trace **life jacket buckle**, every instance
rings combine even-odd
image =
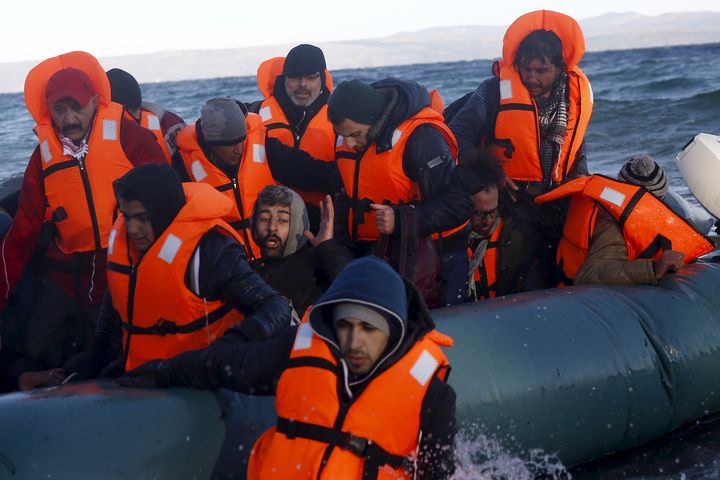
[[[367,455],[367,451],[368,447],[372,442],[366,438],[353,435],[351,433],[347,433],[346,439],[342,448],[350,452],[359,457],[364,457]]]
[[[160,318],[156,323],[154,327],[157,332],[161,335],[165,335],[169,334],[173,335],[177,333],[177,325],[175,322],[162,318]]]

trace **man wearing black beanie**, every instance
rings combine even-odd
[[[344,190],[345,209],[339,201],[338,217],[345,217],[339,236],[345,232],[356,248],[357,255],[369,252],[373,243],[385,235],[400,240],[406,235],[422,238],[433,235],[437,238],[448,236],[466,222],[472,212],[471,194],[454,180],[457,145],[452,134],[443,122],[442,115],[432,109],[429,91],[415,82],[390,78],[367,84],[355,79],[339,84],[328,100],[328,117],[339,137],[335,154],[337,170],[335,174],[329,173],[318,182],[340,177],[339,190]],[[278,155],[271,145],[267,148],[269,164],[275,178],[284,183],[298,182],[305,186],[312,185],[313,178],[318,178],[311,159],[295,159],[296,178],[278,176]],[[406,222],[408,204],[412,204],[412,224]],[[457,241],[457,253],[465,250],[465,241]],[[445,259],[456,258],[446,252]],[[440,247],[446,251],[447,242]]]
[[[111,231],[108,252],[108,292],[104,298],[90,361],[84,376],[94,377],[113,360],[113,366],[105,372],[117,374],[155,358],[170,358],[184,351],[205,347],[231,327],[250,340],[268,340],[290,324],[290,305],[250,268],[237,232],[219,217],[232,208],[232,202],[210,185],[198,183],[181,183],[178,174],[168,165],[144,165],[131,170],[113,184],[121,215]],[[119,344],[122,351],[119,355],[113,346]],[[123,342],[118,336],[122,328]]]
[[[327,69],[324,54],[320,48],[307,44],[301,44],[291,49],[285,58],[277,57],[263,62],[258,70],[258,87],[266,98],[252,110],[260,114],[268,131],[268,141],[275,144],[275,150],[282,153],[288,160],[289,175],[293,175],[296,167],[290,162],[295,150],[299,150],[308,154],[313,158],[327,162],[334,161],[334,150],[335,136],[332,126],[327,118],[327,102],[332,86],[331,76]],[[305,189],[300,186],[296,189],[306,203],[312,230],[317,231],[320,216],[318,205],[332,188],[322,184],[319,188]],[[316,174],[324,178],[324,171]]]
[[[167,110],[156,104],[148,102],[143,102],[141,90],[137,80],[130,73],[118,68],[113,68],[106,72],[111,88],[111,101],[122,105],[125,109],[125,118],[133,120],[152,132],[162,149],[169,164],[178,166],[182,160],[177,156],[176,137],[179,131],[186,125],[183,119],[175,113]],[[178,163],[173,164],[173,160]]]

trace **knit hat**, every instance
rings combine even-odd
[[[636,155],[627,160],[618,173],[618,179],[624,182],[643,187],[658,198],[662,199],[668,193],[668,183],[664,168],[648,155]]]
[[[355,122],[366,125],[373,125],[379,120],[383,113],[387,104],[387,99],[377,90],[359,80],[356,79],[342,82],[337,86],[328,99],[328,115],[331,119],[341,117],[339,118],[349,119]]]
[[[282,74],[288,76],[299,76],[322,72],[327,69],[324,55],[321,49],[313,45],[305,44],[301,44],[291,49],[285,59]]]
[[[139,85],[135,78],[129,73],[121,69],[114,68],[107,71],[106,74],[109,80],[111,88],[111,100],[128,108],[140,108],[142,105],[142,97]]]
[[[64,98],[70,98],[74,100],[82,107],[86,106],[92,96],[96,93],[90,79],[86,73],[76,68],[66,68],[58,71],[50,77],[46,87],[46,100],[48,104],[52,104],[56,103]]]
[[[234,145],[244,140],[246,136],[245,114],[236,100],[229,97],[218,97],[207,101],[202,107],[199,121],[204,140],[209,144],[218,145]]]
[[[356,303],[340,303],[335,306],[333,310],[333,325],[336,325],[339,320],[350,318],[360,320],[373,326],[387,335],[390,336],[390,326],[388,321],[384,314],[377,310],[367,306]]]

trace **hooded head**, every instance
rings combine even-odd
[[[388,99],[381,93],[371,86],[356,79],[348,81],[341,82],[333,92],[328,100],[328,117],[338,135],[342,136],[349,147],[359,152],[365,151],[371,142],[369,133],[371,129],[381,118],[388,104]]]
[[[341,352],[356,378],[351,384],[362,383],[380,368],[383,363],[399,349],[405,338],[408,330],[408,294],[405,283],[398,273],[393,270],[390,265],[376,257],[370,256],[351,261],[336,278],[325,293],[315,304],[309,314],[309,321],[314,331]],[[338,327],[342,327],[341,319],[345,321],[353,318],[372,325],[385,336],[386,343],[378,358],[367,369],[367,359],[362,352],[355,351],[347,345],[341,345],[342,333],[338,335]],[[353,371],[352,363],[357,365],[361,363],[363,368]]]
[[[309,228],[308,216],[304,201],[296,192],[284,186],[268,185],[259,193],[253,208],[252,223],[252,234],[254,242],[260,247],[263,258],[272,258],[285,257],[291,255],[303,247],[307,239],[303,232]]]
[[[668,183],[667,176],[662,166],[648,155],[636,155],[627,160],[618,173],[618,180],[645,188],[656,197],[662,200],[668,192]]]
[[[139,109],[142,105],[142,94],[137,80],[129,73],[121,69],[114,68],[106,72],[111,88],[111,98],[113,102],[118,103],[129,109]]]
[[[145,164],[132,169],[113,183],[115,194],[122,213],[125,217],[129,236],[139,251],[144,252],[165,230],[171,223],[185,204],[185,197],[180,178],[173,168],[165,164]],[[143,210],[145,214],[138,216],[147,219],[149,232],[140,231],[134,236],[128,221],[132,215],[128,215],[130,210],[139,212]]]

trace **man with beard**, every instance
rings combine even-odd
[[[0,284],[0,309],[4,308],[9,297],[38,246],[42,230],[48,233],[48,244],[41,261],[46,272],[29,318],[24,353],[38,369],[59,367],[70,357],[87,349],[93,336],[100,303],[106,288],[106,250],[116,204],[111,184],[135,165],[166,162],[163,153],[151,132],[123,117],[123,107],[111,102],[110,86],[104,70],[94,57],[84,52],[72,52],[44,60],[29,72],[25,85],[25,99],[28,109],[36,122],[38,141],[25,172],[13,224],[3,242],[1,264],[4,277]]]
[[[297,312],[302,315],[309,306],[316,301],[346,264],[352,260],[352,253],[345,247],[333,238],[333,226],[334,214],[332,200],[328,195],[319,206],[321,217],[320,227],[317,235],[313,235],[309,230],[307,213],[304,202],[297,193],[287,187],[270,185],[264,188],[260,193],[255,203],[252,219],[253,240],[260,246],[261,259],[252,263],[253,267],[268,284],[290,299]]]
[[[133,169],[114,183],[120,216],[113,227],[108,255],[108,271],[109,291],[104,300],[87,375],[93,377],[113,359],[105,374],[121,373],[152,359],[172,357],[184,351],[208,346],[230,327],[247,341],[265,341],[290,324],[290,309],[287,302],[261,279],[248,265],[238,234],[221,217],[232,205],[231,201],[209,185],[191,182],[182,184],[176,172],[168,165],[149,165]],[[119,342],[122,330],[122,354],[115,360]]]
[[[258,70],[258,87],[266,99],[255,107],[268,131],[268,138],[276,139],[284,145],[303,151],[316,159],[328,162],[334,161],[335,134],[327,116],[327,101],[332,89],[332,82],[322,50],[313,45],[301,44],[291,49],[285,58],[276,57],[263,62]],[[319,224],[319,215],[318,204],[323,200],[325,193],[333,193],[329,187],[324,187],[319,190],[299,190],[298,192],[305,202],[309,212],[311,224],[314,232]],[[290,163],[288,173],[292,176],[294,168]]]
[[[265,431],[252,449],[247,471],[247,479],[344,478],[383,478],[437,480],[450,478],[455,470],[454,451],[456,393],[446,381],[450,365],[443,350],[452,345],[452,339],[436,331],[434,323],[417,290],[377,257],[367,257],[350,262],[327,291],[308,312],[299,326],[284,330],[277,338],[263,343],[232,342],[232,333],[208,348],[185,353],[171,360],[149,362],[119,380],[122,385],[137,387],[191,386],[209,389],[226,388],[255,395],[275,395],[277,425]]]

